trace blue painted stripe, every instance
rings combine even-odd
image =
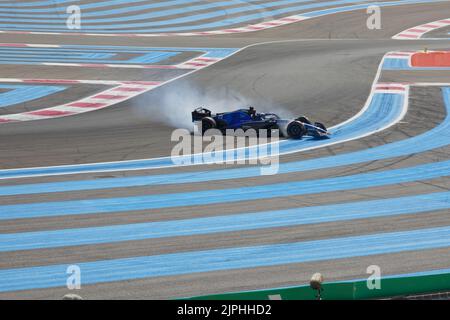
[[[26,47],[22,48],[12,47],[0,47],[0,52],[4,53],[19,54],[59,54],[90,53],[131,53],[144,54],[148,52],[174,51],[177,52],[201,52],[210,54],[215,57],[225,57],[240,49],[236,48],[221,48],[175,47],[149,47],[127,46],[100,46],[78,45],[62,45],[57,48],[32,48]]]
[[[383,64],[382,69],[385,70],[405,70],[410,68],[409,65],[409,59],[388,58],[387,58],[385,58]]]
[[[308,262],[368,256],[372,255],[442,248],[450,247],[450,226],[442,227],[358,236],[282,244],[276,244],[211,250],[117,259],[89,262],[77,263],[81,270],[83,284],[90,284],[165,276],[188,274],[204,272],[250,268]],[[66,286],[67,276],[66,272],[68,264],[0,270],[0,291],[4,292],[31,289]]]
[[[394,122],[402,113],[404,101],[404,95],[400,94],[381,94],[374,94],[368,107],[363,114],[345,125],[339,125],[334,128],[332,139],[320,140],[312,138],[305,138],[301,140],[283,140],[278,143],[280,154],[291,152],[297,152],[308,148],[325,146],[332,143],[337,143],[357,138],[375,131]],[[163,157],[163,158],[92,164],[39,168],[0,170],[0,178],[11,178],[21,176],[26,176],[85,172],[138,169],[174,166],[172,157]],[[205,163],[213,154],[217,160],[220,158],[229,160],[244,159],[263,151],[260,147],[254,146],[239,150],[218,151],[213,153],[206,153],[194,155],[180,156],[176,160],[189,164],[200,164]],[[271,152],[271,146],[267,150]]]
[[[46,202],[26,204],[0,205],[0,220],[73,215],[107,213],[125,211],[145,210],[200,205],[245,201],[312,194],[375,187],[445,177],[450,175],[450,160],[439,162],[392,170],[313,180],[290,182],[235,188],[167,194],[161,194],[145,196],[138,196],[115,198]]]
[[[224,1],[224,2],[195,6],[191,11],[189,7],[164,11],[158,11],[141,14],[136,18],[132,16],[125,16],[108,19],[99,19],[90,21],[93,23],[99,23],[103,21],[112,22],[116,22],[115,24],[91,25],[84,25],[81,31],[114,29],[123,32],[131,28],[147,28],[168,25],[181,24],[194,22],[216,18],[233,14],[257,10],[253,5],[234,8],[227,8],[226,10],[212,11],[205,13],[164,20],[129,23],[116,23],[133,19],[140,20],[148,20],[198,10],[230,5],[232,1]],[[280,13],[296,11],[303,9],[313,8],[327,6],[323,3],[315,4],[296,6],[294,7],[255,13],[245,16],[247,18],[231,18],[204,24],[207,27],[219,27],[233,24],[233,20],[243,20],[241,22],[274,16],[279,11]],[[66,27],[65,19],[59,25],[49,24],[21,25],[17,23],[10,24],[6,23],[0,23],[0,28],[4,29],[11,28],[19,30],[24,27],[28,30],[59,30],[65,32],[69,31]],[[292,0],[281,0],[266,3],[263,7],[266,9],[279,6],[292,4]],[[356,1],[350,0],[340,0],[336,1],[325,2],[329,5],[340,4],[344,4]],[[181,27],[171,27],[164,29],[169,31],[178,30],[186,30],[185,26]],[[198,28],[198,26],[188,26],[189,29]],[[159,32],[164,30],[153,30],[151,32]],[[300,0],[294,2],[304,2],[308,0]],[[233,1],[236,4],[243,2]],[[43,20],[37,20],[38,23]]]
[[[3,56],[26,56],[24,57],[33,56],[43,56],[47,55],[66,57],[95,57],[99,56],[102,57],[111,57],[117,54],[115,53],[104,51],[94,50],[90,51],[82,50],[75,50],[71,49],[63,50],[61,49],[43,50],[39,48],[36,49],[7,47],[0,47],[0,54]],[[142,54],[146,52],[141,52],[141,51],[136,53]],[[135,53],[133,52],[125,52],[128,53]]]
[[[11,90],[0,94],[0,108],[27,102],[47,96],[64,90],[67,88],[63,86],[46,86],[42,85],[38,86],[30,85],[8,85],[0,84],[0,89],[6,89]]]
[[[33,14],[44,12],[52,13],[56,12],[65,13],[67,6],[55,6],[54,0],[42,2],[35,6],[31,4],[22,2],[16,2],[12,5],[3,4],[4,7],[0,8],[2,12],[20,13],[21,12],[30,12]],[[102,1],[84,4],[80,4],[78,0],[58,0],[59,4],[65,3],[69,4],[72,2],[78,2],[77,4],[82,10],[95,9],[103,7],[108,7],[125,4],[130,5],[136,3],[146,2],[149,0],[114,0]],[[189,3],[199,2],[201,0],[176,0],[174,1],[164,1],[158,2],[153,4],[152,8],[161,8],[169,6],[179,5]],[[48,6],[48,8],[39,8],[37,7]]]
[[[0,50],[0,59],[7,61],[38,61],[57,60],[66,61],[79,60],[83,60],[87,61],[89,60],[93,60],[97,61],[99,59],[114,57],[116,54],[97,53],[87,54],[78,54],[70,56],[49,56],[45,54],[16,54],[2,53]],[[112,60],[107,60],[110,61]]]
[[[83,23],[107,23],[137,20],[142,20],[159,19],[181,14],[185,16],[189,13],[213,9],[217,9],[203,15],[203,16],[211,18],[216,15],[226,15],[230,6],[241,5],[242,10],[247,7],[246,11],[266,9],[266,4],[258,5],[257,3],[264,0],[259,0],[251,2],[244,2],[240,0],[230,0],[218,2],[194,4],[190,3],[190,5],[179,8],[165,10],[151,11],[147,13],[140,12],[154,8],[154,4],[148,4],[136,6],[129,6],[121,8],[99,11],[82,13]],[[22,22],[33,23],[46,23],[50,22],[54,24],[63,22],[64,24],[69,14],[65,14],[57,16],[55,14],[51,15],[35,15],[28,19],[15,16],[11,18],[0,18],[0,21],[8,22],[12,22],[16,25]],[[311,1],[312,0],[284,0],[283,4],[299,3]],[[111,15],[123,15],[119,17],[96,18],[100,16],[109,16]],[[165,19],[160,22],[155,22],[155,26],[161,23],[165,24]]]
[[[441,210],[450,208],[450,192],[443,192],[430,194],[397,198],[310,207],[252,213],[236,214],[231,215],[170,221],[142,223],[110,226],[21,233],[5,234],[0,234],[0,252],[95,244],[108,243],[127,241],[206,234],[291,226],[347,220],[376,218]]]
[[[175,56],[179,54],[178,52],[150,52],[152,53],[147,53],[138,57],[132,58],[127,61],[127,63],[140,63],[147,64],[160,62],[164,60],[166,60]]]
[[[48,54],[71,55],[94,53],[131,53],[144,54],[150,51],[165,51],[169,50],[176,51],[194,51],[194,49],[200,49],[203,51],[208,50],[208,48],[172,48],[138,47],[133,47],[125,46],[121,48],[112,46],[94,46],[75,45],[71,46],[63,46],[56,48],[51,48],[39,47],[35,48],[25,47],[0,47],[0,52],[6,54]]]
[[[117,55],[114,53],[103,53],[97,52],[87,53],[89,52],[81,53],[75,52],[71,54],[64,53],[52,52],[52,58],[57,57],[60,59],[62,58],[67,59],[104,59],[111,58]],[[3,58],[12,58],[10,59],[21,58],[29,59],[36,58],[36,59],[49,58],[48,53],[44,52],[38,53],[20,52],[14,53],[10,52],[6,52],[0,49],[0,57]]]
[[[0,54],[2,55],[15,57],[19,55],[29,55],[37,58],[58,56],[65,57],[72,57],[76,58],[81,56],[84,57],[101,57],[101,54],[106,54],[110,55],[122,53],[131,54],[151,55],[152,58],[168,58],[180,53],[181,52],[188,52],[203,53],[205,57],[218,58],[226,58],[240,49],[234,48],[182,48],[178,47],[166,48],[142,47],[132,47],[128,46],[124,47],[116,46],[95,46],[73,45],[65,45],[58,48],[27,48],[5,47],[0,47]]]
[[[179,53],[175,52],[164,52],[160,51],[152,52],[146,52],[145,54],[138,57],[134,57],[127,60],[110,59],[116,57],[116,54],[108,53],[86,53],[82,54],[76,53],[72,55],[57,56],[43,52],[38,54],[14,54],[7,52],[2,52],[0,49],[0,62],[10,62],[14,64],[29,64],[35,62],[37,63],[42,62],[53,62],[76,63],[90,63],[88,62],[100,63],[115,64],[113,63],[126,64],[143,63],[148,64],[153,63],[157,63],[175,56]]]
[[[55,6],[55,0],[46,0],[48,1],[43,1],[23,2],[14,1],[16,2],[10,2],[2,1],[0,4],[0,8],[3,8],[0,10],[4,10],[3,7],[6,7],[6,11],[7,9],[8,11],[9,7],[30,7],[51,6]],[[58,4],[68,4],[80,1],[78,0],[58,0]]]
[[[332,1],[324,3],[317,3],[309,5],[295,6],[291,7],[265,11],[257,13],[219,20],[212,22],[195,25],[174,27],[142,29],[131,29],[134,28],[142,28],[151,27],[154,23],[148,22],[94,26],[83,26],[82,32],[98,31],[102,33],[128,33],[132,32],[137,33],[177,32],[200,30],[208,30],[226,27],[230,25],[242,23],[248,23],[249,21],[290,13],[333,5],[347,4],[355,1],[342,0],[340,1]],[[308,12],[309,15],[320,15],[364,9],[369,5],[377,5],[381,7],[408,4],[423,3],[442,2],[442,0],[400,0],[402,1],[384,2],[373,2],[361,5],[347,6],[330,10],[326,10],[330,12],[318,11]],[[27,31],[32,30],[46,32],[73,32],[73,30],[68,30],[65,25],[57,26],[28,26],[20,28],[17,24],[4,24],[0,26],[3,30],[23,30]],[[209,18],[196,15],[184,18],[166,20],[163,22],[172,24],[189,22],[212,18],[215,15],[211,14]],[[226,10],[228,14],[238,12],[238,8]],[[266,7],[272,7],[273,3],[266,5]],[[112,28],[116,30],[106,30]],[[80,30],[75,31],[80,33]]]

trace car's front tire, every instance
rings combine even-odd
[[[296,139],[301,139],[306,133],[306,129],[304,125],[299,121],[295,120],[290,123],[289,124],[287,127],[287,133],[289,138]]]

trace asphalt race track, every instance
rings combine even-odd
[[[81,289],[75,292],[87,299],[166,299],[247,290],[292,286],[307,283],[314,272],[321,272],[327,281],[361,279],[370,265],[379,265],[383,276],[449,271],[450,260],[450,65],[412,65],[418,52],[448,51],[450,36],[450,1],[417,0],[379,1],[237,1],[131,0],[71,1],[1,1],[0,6],[0,299],[58,299],[67,293],[67,267],[77,264],[81,271]],[[259,166],[199,163],[191,166],[175,166],[169,156],[176,142],[170,140],[173,129],[189,124],[191,109],[202,105],[230,109],[249,104],[261,110],[297,116],[305,114],[332,127],[333,137],[328,140],[281,140],[279,173],[262,176]],[[75,3],[82,9],[81,29],[68,29],[66,7]],[[381,6],[381,29],[367,29],[367,5]],[[242,156],[233,150],[227,151],[234,160]]]

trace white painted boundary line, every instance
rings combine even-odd
[[[406,59],[410,59],[410,57],[417,51],[396,51],[394,52],[390,52],[385,55],[385,57],[389,58]]]
[[[423,24],[403,31],[398,34],[393,36],[392,38],[394,39],[405,40],[413,40],[420,39],[425,34],[432,31],[445,27],[450,26],[450,18],[446,19],[440,20],[434,22]]]

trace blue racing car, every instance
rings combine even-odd
[[[210,110],[203,108],[198,108],[192,112],[192,121],[198,125],[202,134],[211,129],[218,129],[224,133],[226,129],[242,129],[245,131],[249,129],[255,129],[257,133],[261,129],[266,129],[269,136],[272,130],[278,129],[283,137],[295,139],[300,139],[305,135],[317,138],[329,138],[330,133],[322,123],[318,122],[312,123],[307,117],[303,116],[293,119],[283,119],[273,113],[257,113],[253,107],[244,109],[240,109],[230,112],[213,114]]]

